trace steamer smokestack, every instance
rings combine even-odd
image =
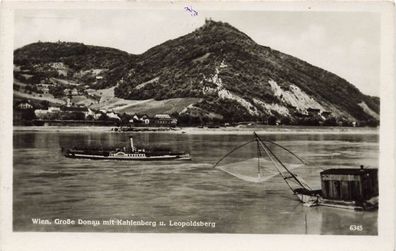
[[[135,151],[133,140],[133,137],[130,137],[130,143],[132,153],[134,151]]]

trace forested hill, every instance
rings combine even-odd
[[[186,35],[160,44],[139,55],[132,55],[115,49],[85,45],[76,43],[35,43],[16,50],[14,54],[14,63],[18,70],[14,73],[18,81],[35,84],[50,76],[55,78],[66,79],[90,88],[99,89],[114,87],[114,95],[119,98],[130,100],[140,100],[145,99],[166,100],[174,98],[196,98],[197,102],[180,109],[179,115],[193,117],[203,120],[245,121],[265,120],[271,117],[280,120],[292,122],[309,120],[315,118],[324,121],[331,119],[347,121],[375,122],[379,120],[379,98],[365,95],[349,82],[334,74],[294,57],[258,44],[245,34],[226,23],[207,20],[203,26]],[[35,77],[26,79],[23,74]]]

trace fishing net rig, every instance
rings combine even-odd
[[[264,140],[255,132],[253,134],[253,139],[234,148],[217,161],[213,166],[213,167],[221,170],[240,179],[250,182],[261,183],[265,182],[278,175],[280,175],[291,190],[295,193],[302,190],[308,192],[313,191],[309,185],[299,176],[291,171],[294,169],[308,164],[307,162],[285,147],[272,141]],[[235,152],[251,144],[256,144],[256,158],[245,161],[240,161],[229,164],[223,164],[224,160],[231,156]],[[297,160],[298,164],[287,164],[280,159],[274,152],[273,148],[279,148],[283,150],[293,158]],[[254,172],[251,170],[254,165]],[[248,167],[250,168],[250,172],[247,171]]]

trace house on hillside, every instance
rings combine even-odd
[[[65,88],[63,92],[65,96],[70,96],[70,95],[74,96],[79,95],[79,91],[75,88],[71,89],[69,88]]]
[[[150,117],[146,114],[144,114],[139,118],[145,126],[146,125],[150,125],[151,119],[150,121]]]
[[[96,92],[96,90],[94,89],[88,88],[90,89],[86,89],[85,91],[87,95],[91,96],[95,94]]]
[[[13,124],[16,125],[25,125],[23,124],[27,121],[29,121],[35,118],[34,109],[33,105],[32,105],[28,102],[24,101],[19,103],[14,106],[13,117]]]
[[[79,94],[79,91],[75,88],[74,87],[71,91],[71,95],[73,95],[74,96]]]
[[[65,96],[70,95],[71,95],[71,90],[69,88],[65,88],[63,91],[63,92]]]
[[[319,115],[319,114],[321,110],[316,108],[308,108],[307,111],[309,116],[314,116]]]
[[[132,119],[132,124],[133,122],[134,121],[138,121],[139,119],[138,115],[136,114],[133,115],[131,121]]]
[[[62,106],[60,109],[62,113],[71,114],[80,114],[78,113],[84,114],[84,117],[87,117],[89,115],[89,111],[87,107],[83,107],[69,106]]]
[[[130,124],[134,124],[136,126],[149,126],[151,121],[150,117],[146,114],[140,115],[135,113],[129,121]]]
[[[20,110],[33,109],[33,106],[28,102],[22,102],[20,103],[15,107]]]
[[[59,107],[49,107],[46,109],[36,109],[34,112],[37,119],[58,119],[60,114],[61,114],[61,108]]]
[[[93,118],[95,118],[96,112],[93,110],[89,108],[88,107],[88,112],[87,116],[89,116]]]
[[[326,111],[322,111],[321,114],[322,118],[326,119],[330,117],[331,113],[331,112]]]
[[[172,118],[169,114],[156,114],[153,119],[153,123],[155,126],[159,126],[174,127],[177,125],[177,120],[176,118]]]
[[[46,119],[48,118],[49,110],[43,109],[36,109],[34,112],[37,119]]]
[[[42,83],[40,84],[38,84],[37,87],[38,91],[40,91],[44,94],[48,94],[49,92],[49,87],[51,86],[50,84]]]
[[[225,68],[229,66],[225,63],[225,59],[223,59],[219,67],[220,68]]]
[[[305,114],[301,112],[296,111],[296,112],[293,113],[294,116],[298,118],[306,118],[311,117],[307,114]]]
[[[56,113],[61,111],[60,107],[48,107],[48,111],[52,113]]]
[[[102,117],[103,113],[101,112],[94,112],[93,117],[95,120],[98,120]]]
[[[116,120],[121,121],[121,119],[116,113],[112,112],[107,112],[106,115],[109,119],[113,119]]]

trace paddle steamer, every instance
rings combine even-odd
[[[131,161],[136,160],[140,161],[159,160],[191,160],[191,157],[189,153],[181,152],[177,152],[167,149],[150,149],[138,148],[134,146],[133,137],[130,137],[130,146],[128,147],[117,148],[111,149],[95,148],[75,147],[64,150],[64,156],[70,158],[88,159],[101,160],[127,160]]]

